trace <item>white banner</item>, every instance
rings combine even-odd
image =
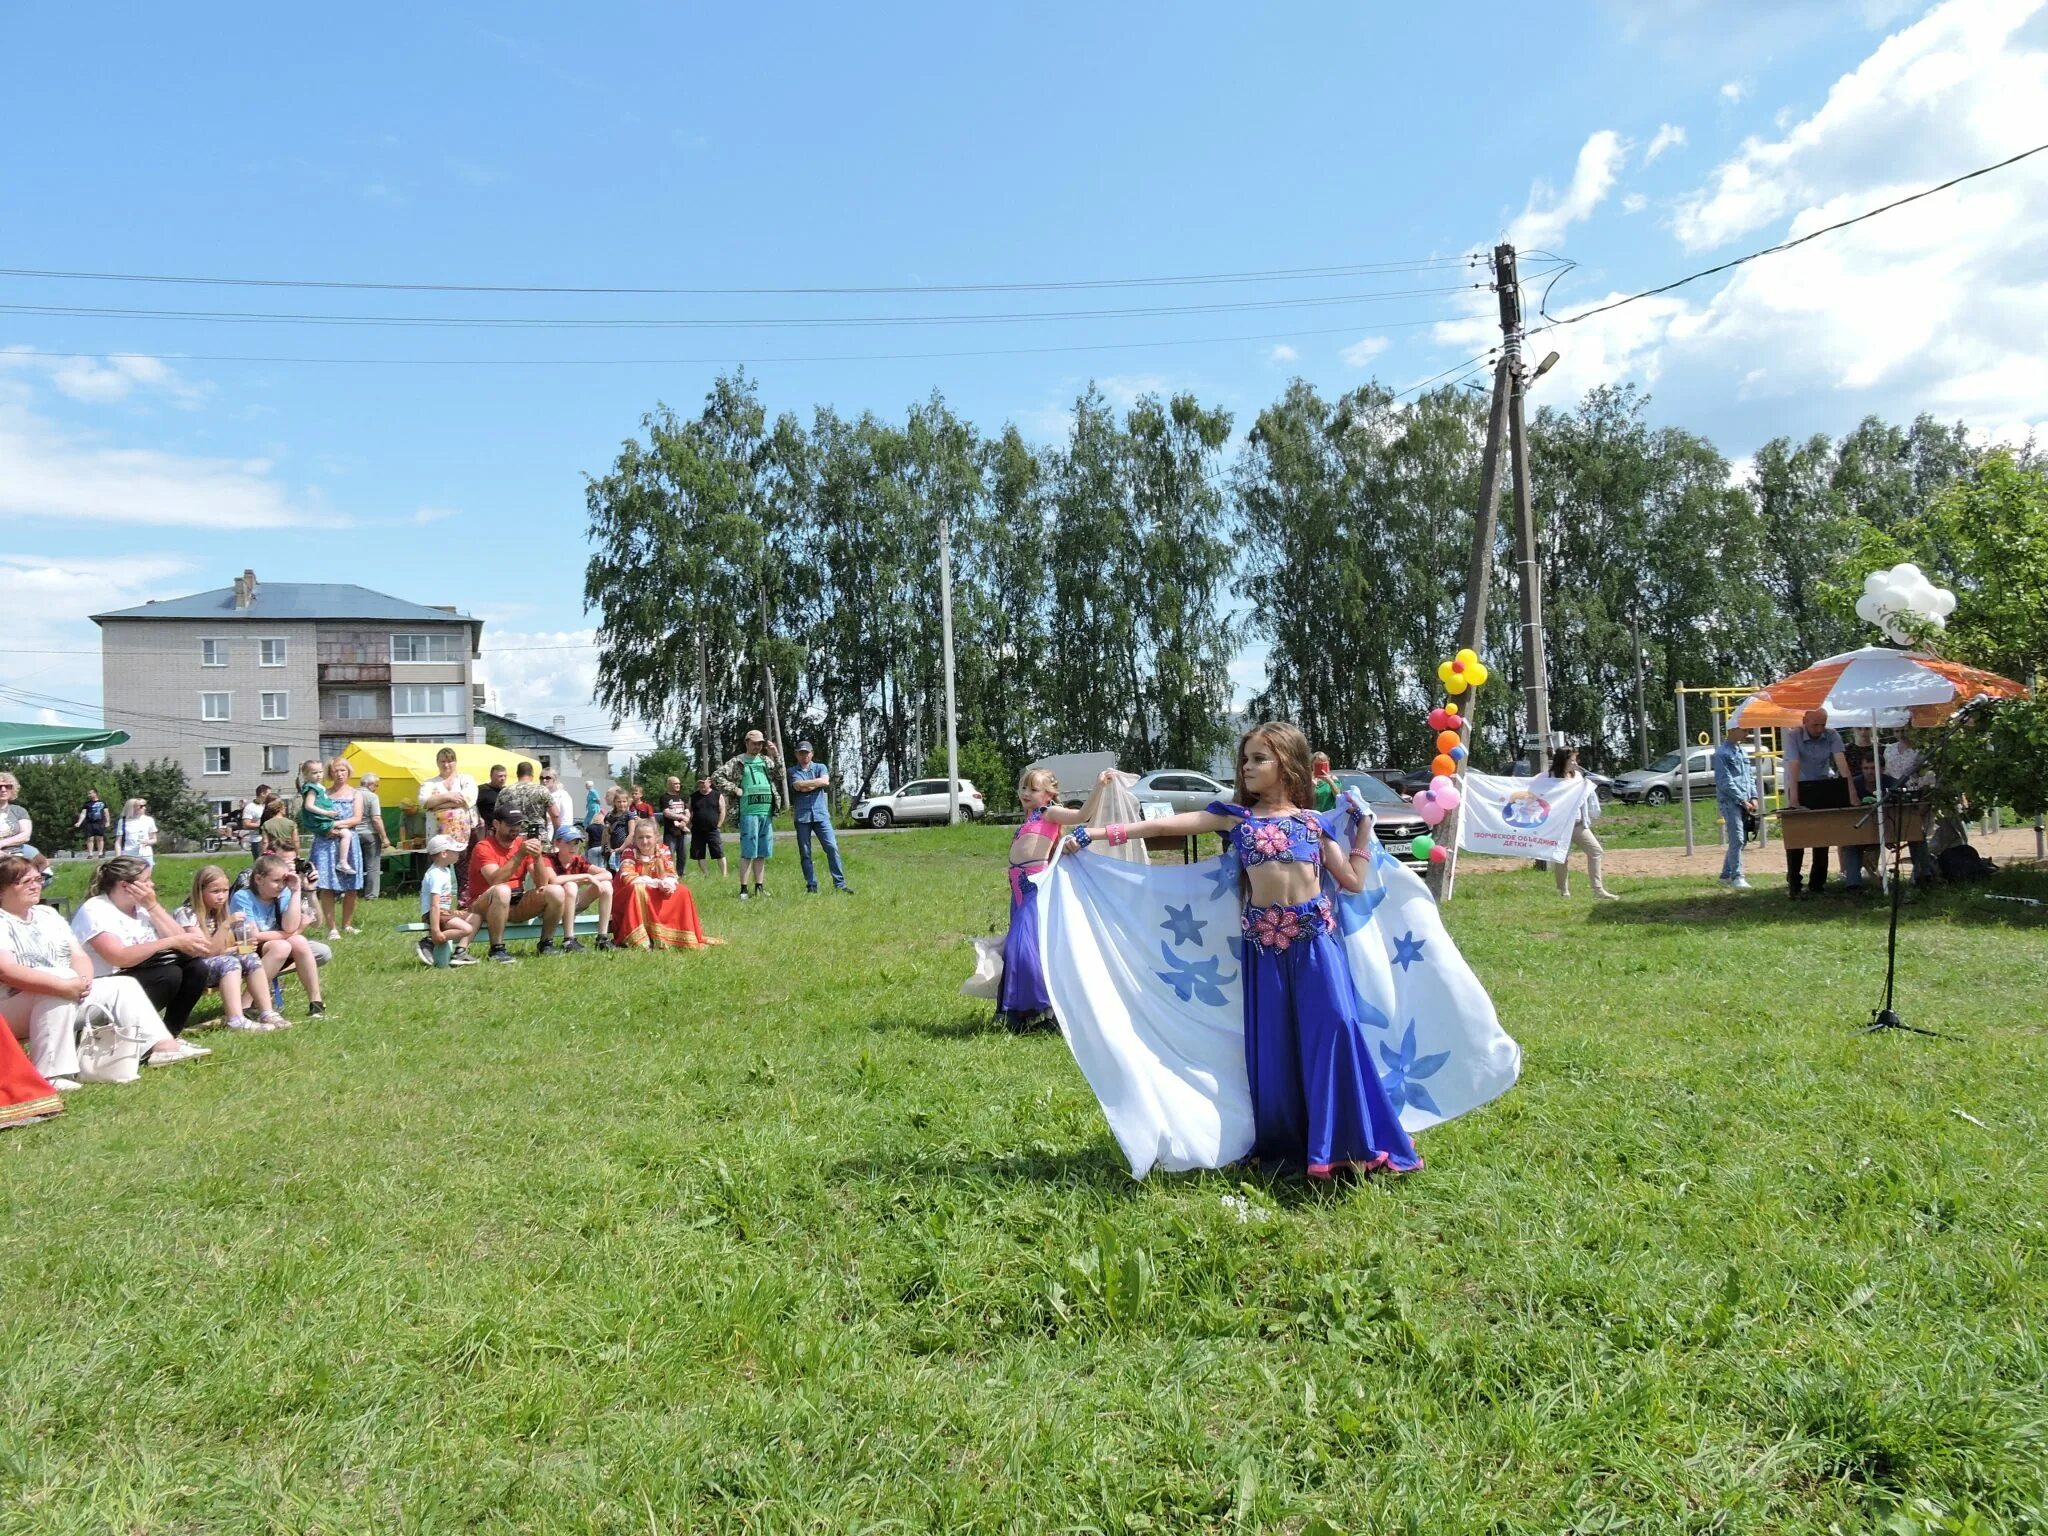
[[[1593,785],[1584,775],[1562,780],[1550,777],[1524,778],[1469,772],[1464,776],[1462,809],[1459,820],[1458,846],[1468,852],[1553,861],[1565,860],[1569,855],[1573,832]]]

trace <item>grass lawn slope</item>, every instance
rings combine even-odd
[[[1882,973],[1879,907],[1720,892],[1709,879],[1618,881],[1620,904],[1560,903],[1536,870],[1463,881],[1450,923],[1526,1052],[1524,1082],[1501,1102],[1424,1137],[1425,1174],[1327,1191],[1224,1172],[1131,1182],[1059,1037],[1012,1038],[955,989],[971,965],[964,939],[1005,922],[1004,830],[965,828],[846,838],[853,897],[803,895],[791,847],[778,848],[769,902],[697,887],[714,953],[574,957],[433,973],[389,933],[413,903],[382,902],[329,968],[332,1019],[273,1036],[206,1036],[214,1057],[72,1096],[59,1121],[0,1136],[0,1531],[24,1533],[885,1531],[1856,1531],[1908,1515],[1925,1529],[2048,1530],[2047,913],[1957,893],[1909,909],[1900,963],[1902,1011],[1954,1039],[1860,1036]]]

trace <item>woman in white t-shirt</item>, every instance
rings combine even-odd
[[[1589,789],[1583,799],[1573,830],[1572,845],[1584,852],[1594,896],[1601,901],[1619,899],[1604,884],[1602,866],[1604,847],[1592,830],[1592,822],[1602,813],[1597,790]],[[1581,776],[1576,748],[1561,746],[1554,751],[1547,778],[1560,782]],[[1552,863],[1556,889],[1560,896],[1569,897],[1569,848],[1566,858]],[[1544,781],[1541,776],[1531,781],[1532,793]]]
[[[72,934],[86,950],[96,977],[127,976],[137,981],[173,1036],[181,1034],[195,1006],[212,984],[206,961],[212,949],[206,936],[183,928],[159,903],[149,867],[136,857],[118,857],[104,861],[94,871],[87,898],[71,921]],[[184,1046],[189,1055],[211,1054],[202,1047]]]
[[[145,865],[154,866],[154,848],[158,838],[158,828],[152,817],[148,816],[148,802],[141,798],[132,798],[126,803],[120,825],[117,852],[128,857],[140,859]]]
[[[151,1040],[148,1062],[161,1065],[190,1058],[191,1050],[171,1037],[137,982],[127,977],[95,978],[89,958],[55,909],[40,905],[43,879],[24,859],[0,857],[0,1016],[17,1039],[25,1039],[34,1067],[60,1091],[77,1087],[79,1028],[89,1008],[107,1011],[137,1038]]]

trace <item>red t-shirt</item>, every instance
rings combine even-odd
[[[469,881],[466,893],[466,902],[474,904],[486,883],[483,872],[486,867],[501,867],[514,860],[514,849],[518,850],[514,871],[505,882],[511,886],[515,894],[534,863],[536,856],[523,838],[515,838],[511,846],[500,845],[493,836],[488,835],[478,840],[471,851]]]
[[[578,854],[563,854],[558,852],[553,858],[552,862],[557,873],[569,876],[592,873],[592,867],[584,857]]]

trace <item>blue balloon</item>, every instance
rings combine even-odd
[[[1456,747],[1448,754],[1455,761],[1461,763],[1465,761],[1468,755],[1467,749],[1461,745]]]

